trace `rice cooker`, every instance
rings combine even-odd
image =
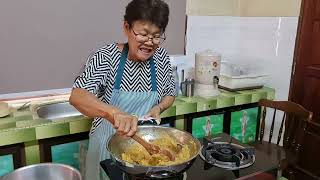
[[[196,53],[195,58],[195,95],[207,97],[210,96],[216,96],[220,94],[219,90],[218,89],[218,84],[220,76],[221,59],[221,55],[218,53],[214,52],[211,50],[204,50],[206,51]]]

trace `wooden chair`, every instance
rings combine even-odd
[[[312,113],[304,108],[300,105],[293,102],[287,101],[275,101],[263,99],[259,101],[259,105],[261,108],[261,115],[259,133],[258,137],[258,141],[254,145],[255,148],[264,151],[269,154],[271,158],[275,158],[279,163],[279,169],[278,176],[281,176],[281,173],[283,173],[287,176],[293,177],[293,172],[290,168],[289,164],[294,164],[297,160],[297,155],[301,148],[302,137],[304,124],[312,119]],[[282,111],[283,115],[280,121],[280,127],[277,134],[276,142],[272,142],[273,137],[275,130],[276,119],[278,111]],[[266,121],[269,121],[271,124],[267,141],[264,141],[265,132],[266,128]],[[273,109],[273,114],[272,119],[266,120],[267,108]],[[282,138],[283,133],[283,146],[279,145]]]

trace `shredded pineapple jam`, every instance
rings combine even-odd
[[[123,160],[133,164],[137,164],[147,166],[163,166],[181,163],[184,162],[190,158],[190,151],[187,145],[183,145],[181,150],[178,153],[178,149],[177,144],[170,136],[167,136],[162,138],[154,140],[152,143],[159,146],[160,148],[164,148],[170,150],[173,154],[175,156],[175,160],[171,161],[168,157],[162,154],[158,154],[150,155],[143,146],[138,143],[136,143],[129,147],[126,151],[127,152],[122,153],[121,156]]]

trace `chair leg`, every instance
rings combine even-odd
[[[295,171],[289,170],[288,174],[289,174],[288,178],[290,179],[288,180],[294,180],[295,179],[294,172]]]
[[[278,163],[277,173],[277,177],[275,178],[280,179],[282,176],[282,167],[281,163],[282,165],[281,160],[279,164]]]

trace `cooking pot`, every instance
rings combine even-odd
[[[183,162],[182,163],[165,166],[146,166],[134,164],[122,160],[121,155],[124,152],[134,144],[137,143],[131,138],[124,137],[117,134],[112,135],[107,142],[107,150],[111,153],[111,158],[116,165],[125,172],[134,175],[141,175],[153,178],[163,178],[173,176],[179,173],[186,171],[192,164],[201,150],[201,146],[200,142],[189,133],[184,131],[179,130],[171,127],[156,126],[150,125],[145,125],[143,126],[139,126],[137,134],[144,139],[148,141],[159,139],[163,137],[168,137],[168,135],[173,138],[179,143],[186,145],[190,151],[190,158]]]
[[[2,177],[0,177],[0,180],[82,180],[81,176],[78,170],[70,166],[62,164],[50,163],[39,163],[41,164],[36,164],[27,166],[17,169],[14,171]]]

